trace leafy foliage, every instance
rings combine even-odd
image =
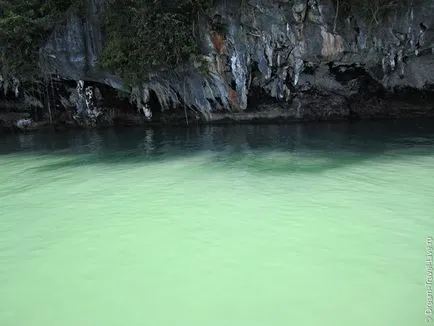
[[[40,47],[46,36],[53,28],[58,23],[63,19],[68,9],[80,2],[72,0],[0,0],[0,66],[2,75],[12,75],[17,77],[28,76],[37,73],[38,53]]]
[[[193,54],[198,54],[198,48],[194,34],[194,25],[199,13],[207,9],[211,4],[211,0],[109,0],[104,24],[106,36],[106,41],[101,60],[102,67],[110,70],[118,75],[131,84],[135,83],[146,78],[147,73],[152,69],[163,67],[173,67],[188,59]]]
[[[106,38],[101,61],[102,67],[110,70],[123,78],[131,84],[143,80],[149,71],[161,67],[173,67],[186,60],[193,54],[198,54],[198,47],[195,37],[195,23],[199,14],[211,6],[213,0],[107,0],[104,23],[104,29]],[[47,36],[53,28],[64,20],[68,12],[75,9],[83,4],[86,0],[0,0],[0,74],[22,78],[36,75],[40,72],[38,68],[39,50]]]

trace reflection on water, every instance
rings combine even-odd
[[[215,126],[200,126],[187,129],[181,128],[132,129],[119,131],[113,130],[93,130],[56,134],[45,133],[33,134],[21,134],[17,136],[9,136],[0,140],[0,154],[5,154],[37,152],[41,154],[100,154],[103,161],[105,154],[110,161],[110,154],[116,151],[125,153],[130,157],[143,157],[143,154],[151,156],[186,156],[204,151],[223,152],[231,153],[251,151],[262,151],[305,152],[309,155],[318,154],[329,156],[333,153],[352,152],[360,152],[362,156],[369,155],[378,156],[390,150],[401,148],[407,150],[416,145],[419,149],[425,146],[432,146],[432,137],[433,121],[409,122],[368,122],[357,124],[331,124],[319,123],[284,125],[248,125],[223,127]]]
[[[425,239],[434,232],[434,129],[431,121],[415,122],[339,124],[250,125],[226,127],[171,128],[85,131],[60,134],[11,135],[0,139],[0,325],[44,326],[155,325],[340,325],[405,326],[422,324],[425,319]]]

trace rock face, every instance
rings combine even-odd
[[[181,106],[201,113],[206,120],[232,119],[239,120],[278,118],[293,120],[317,119],[434,116],[433,92],[434,88],[434,0],[415,0],[391,9],[380,19],[357,11],[345,12],[343,0],[215,0],[211,15],[212,21],[204,17],[200,18],[198,32],[204,57],[208,63],[208,72],[202,73],[193,61],[173,71],[161,71],[151,76],[150,81],[132,90],[131,95],[140,110],[150,104],[152,97],[156,98],[162,111]],[[46,70],[64,79],[76,81],[80,80],[97,82],[118,89],[123,88],[121,79],[97,68],[103,44],[100,20],[105,0],[88,0],[88,9],[85,15],[71,14],[66,24],[57,28],[49,38],[41,52],[41,60]],[[416,92],[417,96],[407,97],[409,91]],[[400,94],[406,101],[395,100]]]
[[[45,71],[65,79],[77,81],[82,80],[99,82],[115,88],[122,88],[122,82],[119,78],[99,69],[98,61],[103,47],[103,38],[101,28],[101,19],[105,4],[105,0],[87,0],[87,9],[82,12],[74,12],[69,15],[66,23],[58,26],[53,32],[40,52],[41,64]]]

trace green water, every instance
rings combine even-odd
[[[51,135],[46,134],[3,136],[0,141],[0,326],[105,326],[144,325],[202,326],[307,325],[413,326],[425,324],[425,243],[427,236],[434,236],[434,128],[431,122],[384,123],[313,124],[282,126],[252,126],[81,132]]]

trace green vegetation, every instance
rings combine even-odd
[[[63,20],[67,11],[73,6],[80,2],[72,0],[0,0],[0,73],[5,76],[27,77],[38,73],[38,53],[41,45],[45,38],[55,25]]]
[[[104,28],[106,39],[101,60],[101,66],[124,78],[128,83],[133,84],[143,79],[151,69],[162,67],[173,67],[186,60],[193,54],[199,53],[194,31],[198,15],[211,6],[212,0],[108,0],[104,20]],[[74,10],[82,4],[84,0],[0,0],[0,74],[22,78],[39,75],[38,62],[39,49],[49,33],[55,26],[63,21],[70,10]]]
[[[211,6],[213,0],[107,0],[103,26],[105,38],[105,45],[101,59],[101,66],[122,77],[128,84],[133,85],[146,78],[150,71],[161,68],[172,68],[187,60],[193,55],[200,55],[195,32],[197,17]],[[48,33],[58,24],[64,20],[68,11],[77,9],[85,0],[0,0],[0,74],[9,76],[26,77],[38,74],[38,58],[39,50]],[[386,15],[399,7],[409,5],[411,0],[335,0],[337,12],[334,29],[339,18],[343,19],[351,15],[364,18],[374,28]],[[226,35],[226,26],[216,19],[210,27],[220,35]]]
[[[198,46],[195,37],[194,28],[198,15],[209,7],[212,1],[207,0],[109,0],[105,18],[104,28],[106,36],[106,42],[101,61],[102,67],[111,71],[121,77],[131,85],[145,79],[149,71],[157,68],[164,67],[172,68],[185,61],[193,54],[199,54]]]

